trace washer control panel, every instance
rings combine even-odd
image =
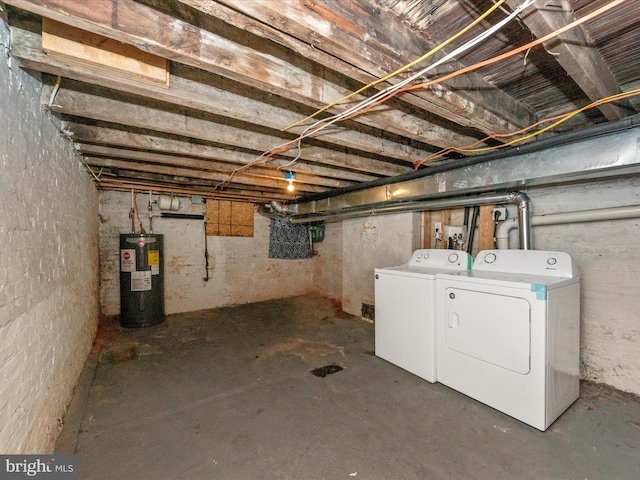
[[[535,250],[486,250],[478,253],[471,270],[480,271],[491,271],[509,273],[515,273],[559,277],[573,277],[578,274],[576,265],[570,255],[564,252],[559,252]]]
[[[447,269],[466,270],[471,267],[471,257],[467,252],[459,250],[437,249],[421,249],[414,251],[408,265],[412,267],[449,268]]]

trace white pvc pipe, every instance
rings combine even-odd
[[[504,221],[499,224],[496,230],[496,247],[499,249],[509,249],[509,232],[513,229],[518,227],[518,217],[513,217]],[[532,224],[535,217],[535,215],[532,219]]]
[[[636,218],[640,218],[640,206],[636,206],[616,207],[590,210],[550,214],[537,215],[532,217],[532,225],[548,225],[609,220]]]
[[[640,205],[635,206],[613,207],[600,209],[537,215],[532,216],[531,221],[532,226],[551,225],[611,220],[636,218],[640,218]],[[509,249],[509,232],[513,229],[518,227],[518,221],[517,217],[513,217],[502,222],[498,227],[496,231],[496,245],[498,249]]]

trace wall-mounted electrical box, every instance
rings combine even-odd
[[[508,217],[508,212],[506,208],[507,207],[494,207],[492,213],[492,219],[500,221],[506,220]],[[498,215],[497,217],[496,219],[496,215]]]
[[[464,240],[465,234],[464,227],[460,226],[447,226],[446,225],[444,234],[446,240],[450,237],[459,239]],[[459,236],[462,235],[462,237]]]

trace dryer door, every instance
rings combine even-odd
[[[486,292],[447,287],[443,301],[445,305],[445,333],[444,338],[446,347],[454,351],[497,366],[522,374],[527,374],[530,370],[530,357],[531,311],[529,302],[523,298],[500,294],[499,291]]]

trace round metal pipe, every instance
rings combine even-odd
[[[531,203],[529,197],[521,192],[512,192],[510,193],[498,193],[474,196],[456,197],[410,202],[384,203],[374,206],[345,208],[335,212],[298,214],[288,214],[271,212],[260,206],[259,213],[270,218],[283,220],[294,223],[331,222],[371,215],[399,213],[404,212],[437,210],[458,207],[509,203],[518,205],[519,215],[520,247],[526,250],[532,248],[530,227],[531,229]]]
[[[432,175],[457,168],[464,167],[510,156],[528,154],[592,138],[615,133],[640,126],[640,113],[615,121],[602,123],[583,129],[541,139],[534,142],[509,148],[506,152],[502,150],[491,152],[481,155],[467,157],[460,159],[449,159],[439,165],[435,165],[393,177],[385,177],[374,181],[325,192],[306,195],[296,200],[297,203],[308,202],[327,198],[350,192],[362,190],[376,186],[385,185]]]
[[[524,250],[528,250],[533,248],[532,244],[531,229],[531,202],[529,197],[523,192],[513,192],[511,195],[513,200],[509,203],[517,203],[519,214],[518,218],[519,220],[519,232],[520,248]]]

